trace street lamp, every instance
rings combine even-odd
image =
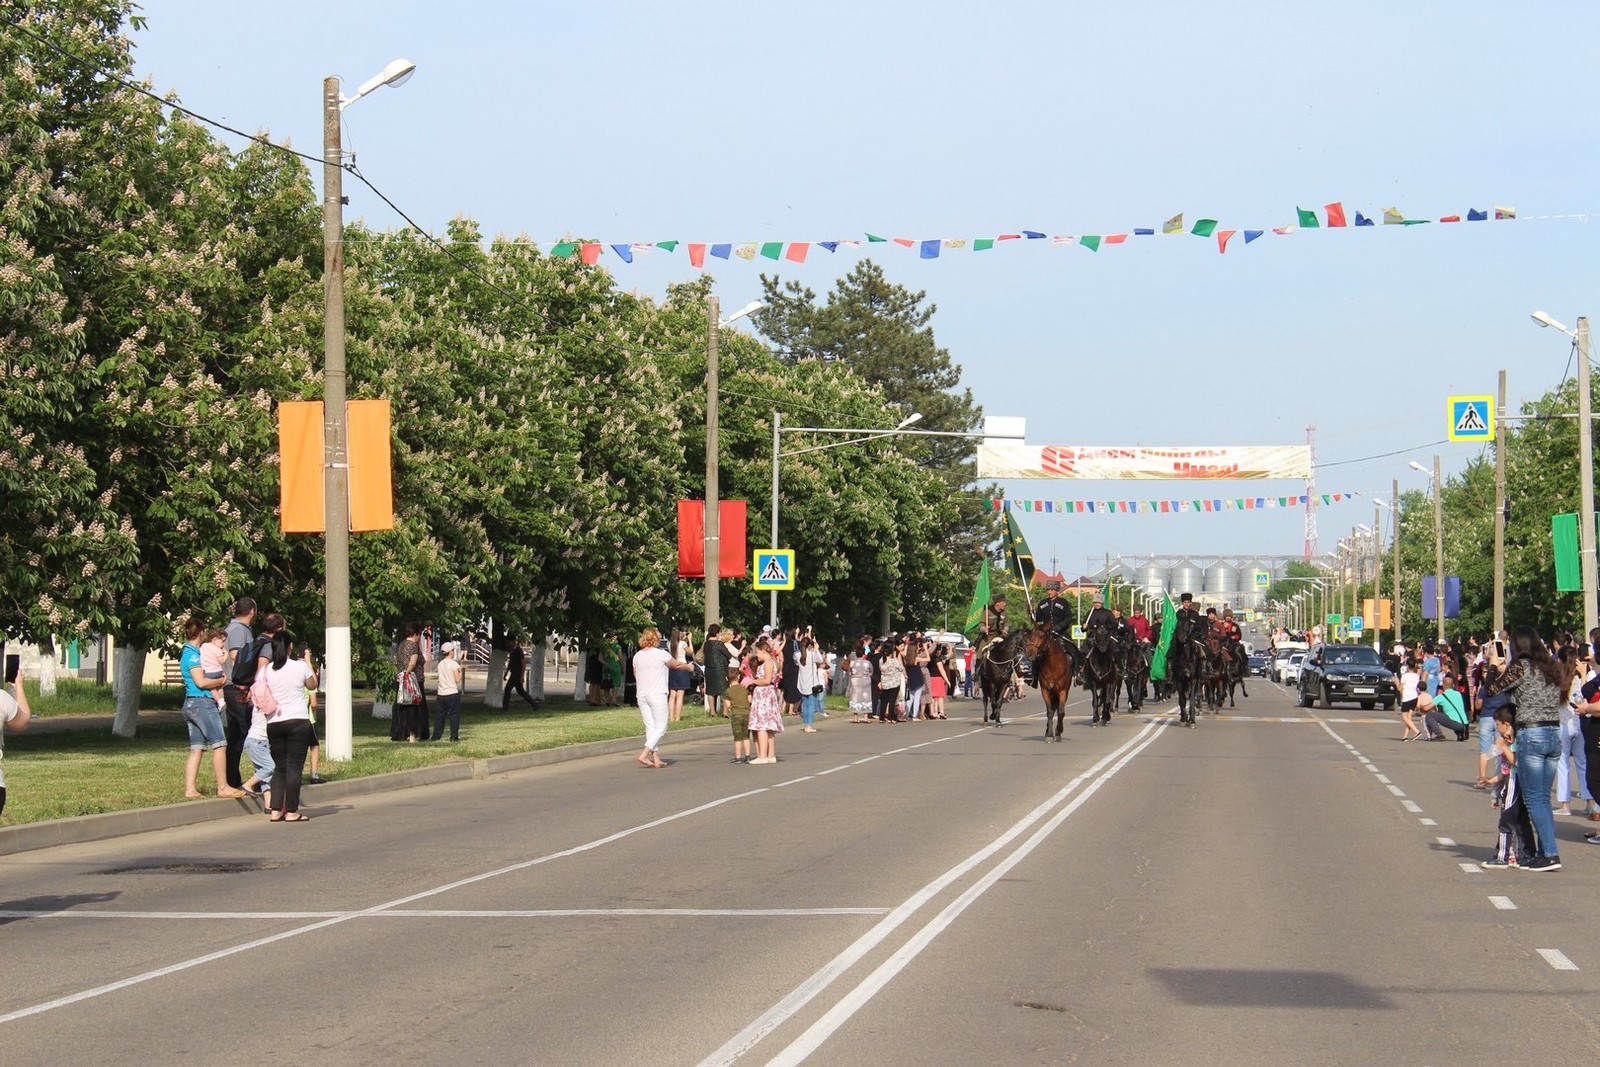
[[[353,758],[352,664],[350,630],[348,468],[346,433],[346,380],[345,347],[341,112],[352,103],[383,85],[401,86],[416,69],[409,60],[396,59],[347,98],[341,95],[338,76],[324,79],[323,97],[324,167],[323,216],[324,280],[324,338],[325,644],[323,682],[326,694],[326,754],[331,761],[347,761]]]
[[[1436,454],[1433,458],[1433,467],[1431,471],[1415,461],[1408,462],[1411,468],[1431,477],[1434,508],[1435,547],[1436,611],[1436,638],[1442,642],[1444,638],[1445,595],[1442,538],[1442,502],[1440,486],[1440,457]]]
[[[765,307],[764,302],[752,301],[724,320],[720,319],[720,303],[715,295],[708,297],[705,511],[703,521],[704,601],[704,625],[706,630],[720,618],[720,607],[719,416],[719,354],[720,330],[737,320]]]
[[[905,418],[892,429],[873,432],[863,428],[801,427],[782,427],[781,413],[775,410],[773,414],[773,436],[772,459],[770,548],[778,548],[779,518],[779,465],[782,458],[861,443],[908,432],[906,428],[921,420],[921,413],[915,412]],[[786,453],[780,452],[780,435],[784,432],[844,433],[867,434],[853,439],[798,449]],[[775,631],[778,623],[777,590],[771,590],[770,595],[769,623]],[[985,436],[981,434],[939,434],[943,436]]]
[[[1587,317],[1578,316],[1575,329],[1570,330],[1543,311],[1534,311],[1531,317],[1539,326],[1555,328],[1573,338],[1578,350],[1577,385],[1579,417],[1580,513],[1579,518],[1581,575],[1585,634],[1592,632],[1597,622],[1596,593],[1600,583],[1597,579],[1596,524],[1593,479],[1593,464],[1590,344]]]

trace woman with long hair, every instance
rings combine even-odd
[[[316,687],[319,681],[309,648],[304,649],[299,659],[290,659],[293,642],[287,631],[279,631],[272,639],[272,660],[266,671],[267,684],[277,706],[267,717],[267,738],[274,765],[271,782],[271,793],[274,807],[269,813],[270,820],[276,822],[307,822],[309,817],[299,812],[299,797],[305,760],[314,738],[306,696],[307,689]]]
[[[692,645],[688,632],[681,629],[674,629],[667,651],[676,662],[688,664],[687,668],[670,668],[668,675],[668,710],[669,722],[681,721],[685,694],[694,687],[693,656]]]
[[[427,733],[426,710],[421,698],[423,679],[423,662],[420,637],[420,626],[415,622],[405,622],[401,628],[400,639],[394,662],[398,675],[412,675],[416,684],[415,699],[408,703],[402,703],[408,698],[404,692],[397,692],[391,724],[391,740],[415,743]]]
[[[1553,659],[1534,628],[1524,625],[1511,630],[1510,665],[1488,688],[1488,695],[1509,694],[1513,700],[1517,743],[1515,775],[1537,839],[1538,855],[1521,865],[1526,869],[1537,871],[1559,871],[1561,864],[1550,795],[1561,753],[1560,708],[1566,703],[1569,679],[1561,663]]]
[[[783,731],[783,695],[780,689],[782,682],[777,656],[771,640],[764,636],[756,641],[754,648],[755,661],[750,697],[749,730],[755,737],[756,757],[748,761],[751,765],[776,763],[775,748],[775,736]]]
[[[189,750],[185,767],[185,798],[197,798],[202,796],[197,787],[198,773],[203,751],[209,750],[216,783],[216,796],[227,798],[240,798],[246,795],[243,790],[229,786],[226,779],[226,735],[213,690],[222,688],[227,682],[225,677],[206,678],[201,658],[201,644],[207,630],[205,622],[192,614],[184,624],[185,643],[180,658],[180,668],[185,687],[185,698],[182,711],[189,738]]]

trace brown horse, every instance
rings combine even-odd
[[[1022,652],[1032,658],[1037,684],[1046,707],[1045,738],[1047,742],[1061,740],[1064,724],[1064,713],[1075,675],[1075,661],[1063,648],[1052,627],[1043,622],[1027,633],[1022,645]]]

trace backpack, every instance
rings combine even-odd
[[[258,662],[263,648],[270,645],[271,637],[264,635],[254,639],[240,650],[235,660],[230,680],[233,685],[248,688],[252,687],[256,678]]]
[[[267,675],[263,672],[258,672],[250,688],[250,699],[254,709],[267,718],[275,716],[279,710],[277,701],[268,683]]]

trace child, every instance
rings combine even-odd
[[[1514,774],[1516,764],[1514,709],[1506,707],[1495,712],[1496,740],[1493,748],[1499,757],[1498,771],[1490,784],[1498,784],[1492,805],[1500,809],[1496,855],[1481,865],[1486,869],[1500,869],[1520,866],[1520,860],[1534,856],[1532,825]]]
[[[733,736],[733,763],[746,764],[751,759],[748,723],[750,700],[750,695],[746,685],[746,676],[737,665],[730,665],[727,671],[727,689],[723,697],[724,709],[729,718]]]
[[[276,765],[270,753],[266,719],[260,710],[252,707],[251,723],[243,744],[243,751],[254,767],[254,774],[242,784],[241,788],[249,794],[262,796],[263,813],[271,814],[271,781]]]
[[[1412,717],[1418,706],[1421,684],[1421,677],[1414,661],[1408,658],[1400,682],[1400,712],[1403,730],[1402,742],[1418,739],[1424,736],[1422,732],[1416,725]]]
[[[211,627],[205,632],[200,649],[200,663],[203,677],[207,679],[220,679],[225,677],[226,653],[225,647],[226,630]],[[225,716],[224,686],[209,690],[222,712]]]

